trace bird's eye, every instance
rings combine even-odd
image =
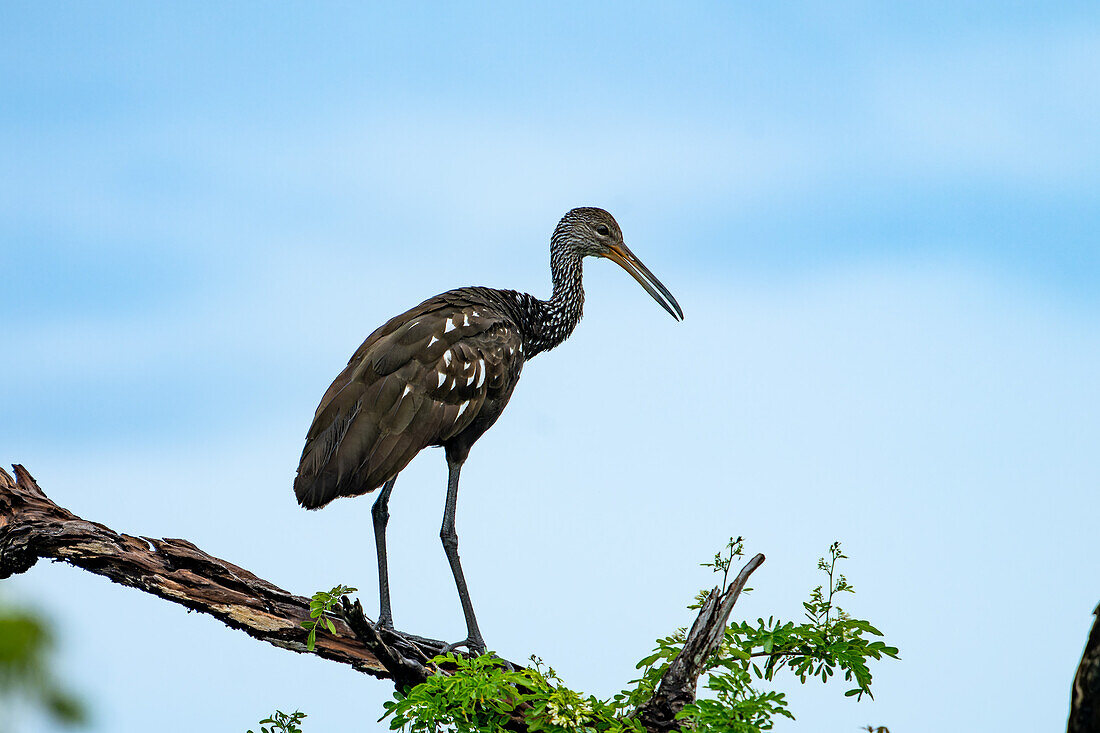
[[[601,224],[596,227],[596,232],[602,236],[609,236],[610,232],[608,226]]]

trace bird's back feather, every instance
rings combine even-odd
[[[482,288],[469,288],[441,294],[388,321],[365,340],[322,398],[307,436],[294,485],[297,501],[307,508],[318,508],[340,496],[353,496],[373,491],[402,470],[420,450],[431,445],[444,445],[470,430],[480,435],[498,416],[511,393],[524,359],[521,332],[494,291]]]

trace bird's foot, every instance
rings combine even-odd
[[[469,651],[472,656],[480,656],[486,653],[487,648],[483,639],[479,636],[476,638],[470,638],[457,642],[445,645],[439,654],[447,654],[460,647],[464,647]]]
[[[377,622],[374,625],[376,629],[394,632],[395,628],[391,616],[380,615]]]

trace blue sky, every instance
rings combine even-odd
[[[515,659],[537,651],[578,688],[615,692],[655,637],[691,620],[683,606],[709,580],[697,565],[734,533],[769,557],[738,613],[795,616],[814,579],[814,561],[837,538],[850,549],[851,610],[874,620],[902,650],[904,661],[878,667],[876,701],[857,704],[826,687],[789,688],[798,722],[776,728],[848,731],[871,721],[897,730],[962,729],[1039,730],[1063,725],[1070,681],[1100,587],[1089,520],[1100,480],[1100,247],[1100,12],[1089,3],[925,3],[887,9],[873,3],[742,4],[456,5],[137,5],[7,3],[0,11],[0,314],[9,358],[0,363],[1,459],[25,464],[59,504],[125,532],[185,537],[298,593],[350,582],[375,603],[369,500],[345,501],[309,515],[295,507],[289,483],[316,400],[364,336],[390,316],[448,287],[482,283],[548,294],[547,239],[558,217],[573,205],[601,205],[616,214],[631,246],[676,294],[688,318],[676,325],[623,273],[601,261],[586,267],[586,318],[568,344],[530,364],[505,417],[475,448],[464,474],[457,529],[481,625],[491,645]],[[0,588],[5,597],[39,605],[60,623],[63,674],[93,702],[97,730],[245,730],[274,707],[305,709],[312,730],[369,730],[389,692],[351,672],[257,644],[212,622],[66,567],[41,566]],[[390,509],[396,621],[423,634],[458,638],[463,622],[437,535],[446,473],[441,455],[428,451],[402,474]]]

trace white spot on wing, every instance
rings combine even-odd
[[[411,385],[407,384],[402,394],[402,398],[406,396],[412,392]]]
[[[450,349],[444,353],[443,358],[445,365],[450,366],[452,359],[452,353]]]
[[[485,381],[486,373],[486,368],[485,363],[482,358],[479,362],[480,366],[480,370],[478,375],[478,379],[477,388],[482,387]]]
[[[463,403],[457,418],[460,420],[468,407],[472,403],[468,400]]]
[[[454,318],[447,318],[446,325],[444,329],[444,333],[447,333],[455,329],[455,325],[453,319]]]
[[[438,387],[442,387],[445,382],[447,377],[444,373],[440,372],[437,376],[438,376]]]
[[[469,314],[465,313],[463,315],[463,326],[468,326],[469,324]]]
[[[440,340],[436,335],[433,335],[427,346],[430,347],[436,342]]]

